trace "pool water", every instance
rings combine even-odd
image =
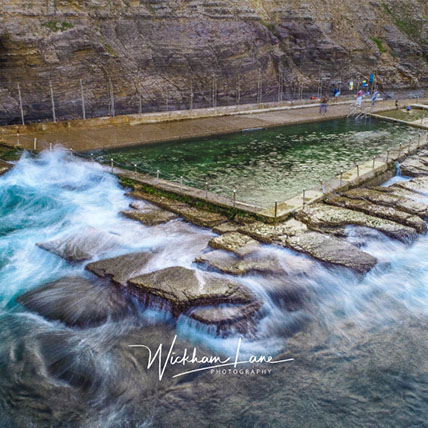
[[[407,112],[405,109],[400,109],[377,113],[383,116],[390,117],[396,119],[402,120],[408,122],[412,122],[423,119],[428,117],[428,111],[421,109],[414,109],[414,108]]]
[[[232,197],[234,188],[237,192],[237,200],[265,207],[271,206],[275,200],[282,201],[294,196],[304,188],[308,189],[318,185],[320,179],[327,180],[346,170],[375,156],[400,143],[405,144],[419,132],[407,127],[373,119],[359,120],[353,118],[274,128],[251,132],[245,132],[194,140],[147,145],[98,153],[97,158],[109,163],[111,157],[116,162],[130,167],[134,164],[153,175],[159,169],[161,178],[178,181],[182,175],[184,184],[204,189],[206,181],[210,191]]]

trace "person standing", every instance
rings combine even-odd
[[[375,90],[372,95],[372,99],[371,97],[372,103],[372,108],[374,107],[378,96],[379,96],[379,92],[376,90]]]
[[[364,92],[361,90],[357,93],[356,106],[360,108],[361,108],[362,104],[362,100]]]
[[[327,114],[327,108],[328,98],[324,93],[321,98],[320,110],[319,113],[322,114]]]
[[[336,86],[333,91],[334,97],[334,99],[337,103],[338,99],[338,98],[340,94],[340,91]]]

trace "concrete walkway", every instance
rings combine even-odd
[[[253,128],[263,128],[304,123],[346,117],[353,107],[353,100],[336,104],[330,104],[327,115],[319,115],[319,105],[310,104],[294,106],[288,104],[267,106],[251,109],[247,107],[235,108],[202,109],[191,112],[176,112],[93,119],[86,121],[73,121],[57,123],[35,124],[24,127],[19,127],[19,134],[17,134],[18,127],[4,127],[0,136],[0,141],[4,144],[15,147],[18,143],[22,148],[33,149],[34,145],[34,138],[37,138],[37,150],[48,149],[50,144],[54,145],[59,144],[77,151],[93,151],[101,149],[123,147],[151,143],[189,139],[231,133]],[[377,112],[394,108],[394,100],[378,102],[372,112]],[[367,101],[363,105],[363,109],[370,105]],[[410,102],[410,100],[402,100],[402,102]],[[421,104],[425,101],[420,99]]]

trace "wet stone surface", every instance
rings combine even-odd
[[[41,248],[57,255],[68,261],[73,262],[85,261],[112,250],[122,247],[114,235],[91,227],[88,227],[74,234],[70,234],[52,241],[45,242],[36,244]]]
[[[410,242],[416,239],[417,235],[415,229],[407,226],[402,225],[392,221],[372,216],[353,210],[335,207],[324,204],[312,204],[301,211],[297,214],[298,219],[306,223],[308,227],[316,231],[334,233],[337,228],[339,233],[343,233],[343,228],[349,225],[361,226],[375,229],[383,233],[392,238],[405,242]]]
[[[359,273],[365,273],[372,269],[377,264],[377,259],[353,245],[343,240],[327,235],[315,232],[309,232],[291,237],[287,239],[287,246],[296,251],[302,252],[324,262],[349,268],[354,270]]]
[[[229,251],[237,255],[238,256],[243,257],[252,253],[260,248],[260,243],[248,236],[237,232],[229,232],[214,238],[209,241],[209,246],[213,248],[218,249]]]
[[[258,256],[241,259],[232,254],[220,250],[216,250],[198,256],[195,260],[196,263],[204,264],[210,267],[218,270],[224,273],[235,275],[243,275],[249,273],[260,273],[274,275],[280,275],[285,273],[285,272],[277,258]]]
[[[173,314],[176,316],[190,308],[201,305],[236,304],[247,304],[255,301],[255,297],[247,288],[240,284],[227,279],[203,272],[193,270],[182,267],[172,267],[146,274],[130,279],[128,283],[130,292],[145,303],[150,304],[150,298],[158,298],[166,306],[171,308]]]
[[[69,326],[86,327],[94,327],[107,321],[108,319],[117,320],[124,317],[132,311],[131,307],[124,294],[114,287],[97,284],[89,281],[81,277],[66,277],[51,283],[47,284],[23,294],[17,298],[17,301],[31,311],[35,312],[50,320],[57,320],[62,322]]]
[[[331,196],[326,201],[327,204],[362,212],[374,216],[389,220],[414,228],[418,233],[423,234],[427,231],[426,222],[419,217],[396,209],[392,207],[388,207],[371,203],[366,201],[337,196]]]
[[[141,252],[137,253],[132,253],[112,258],[105,259],[85,265],[85,269],[102,278],[108,278],[117,284],[124,286],[126,286],[128,279],[140,275],[153,256],[153,254],[146,252]]]

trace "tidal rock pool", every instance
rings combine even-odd
[[[386,151],[415,138],[417,131],[408,127],[371,119],[360,119],[351,118],[268,129],[252,132],[246,132],[208,138],[149,145],[108,151],[96,154],[99,159],[109,163],[111,158],[120,165],[133,169],[135,164],[141,169],[154,175],[158,169],[162,178],[178,182],[182,175],[184,184],[204,190],[206,182],[210,191],[231,197],[236,189],[238,200],[266,207],[273,205],[274,201],[283,201],[306,189],[319,185],[319,180],[325,181],[339,174],[341,170],[345,171],[380,154],[384,155]]]
[[[241,255],[208,245],[217,235],[209,229],[194,226],[174,216],[164,222],[150,226],[120,214],[135,203],[119,185],[117,179],[101,166],[80,160],[63,151],[57,150],[32,157],[26,153],[0,181],[0,427],[192,427],[347,427],[354,426],[405,427],[425,426],[428,403],[428,304],[428,240],[424,234],[415,238],[412,243],[389,239],[385,234],[356,227],[346,228],[347,241],[356,243],[379,262],[365,276],[344,268],[324,265],[302,254],[272,245],[253,245],[248,262],[242,263]],[[256,356],[258,363],[231,365],[208,369],[210,356],[233,361],[238,353],[239,363]],[[131,285],[157,298],[146,301],[128,289]],[[184,365],[173,358],[194,353],[198,358]],[[419,184],[417,199],[427,202],[428,190]],[[190,283],[189,288],[174,287],[174,277]],[[161,344],[163,366],[159,367],[155,354]],[[273,356],[276,365],[260,360],[261,356]]]

